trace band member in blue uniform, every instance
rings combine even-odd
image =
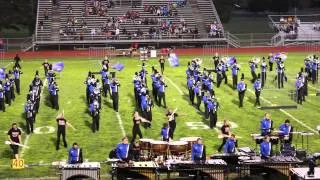
[[[270,113],[265,113],[265,117],[261,120],[260,124],[261,134],[263,136],[269,135],[271,134],[271,130],[273,130],[273,122],[272,122]]]
[[[264,56],[260,67],[261,71],[261,87],[263,88],[265,84],[267,77],[267,67],[268,67]]]
[[[162,141],[167,141],[168,143],[170,136],[169,138],[169,134],[170,128],[168,123],[164,123],[162,128],[161,131]]]
[[[25,112],[26,122],[27,134],[33,133],[33,126],[35,119],[35,112],[36,114],[34,107],[34,103],[29,99],[25,105]]]
[[[201,82],[199,80],[197,83],[197,90],[195,87],[196,91],[195,89],[195,94],[197,101],[196,106],[199,111],[200,111],[200,107],[203,94],[204,91],[203,91]]]
[[[82,150],[78,145],[76,142],[74,144],[73,142],[72,148],[70,148],[69,152],[69,156],[68,163],[70,164],[74,164],[83,163],[83,155]]]
[[[167,86],[165,83],[163,78],[162,77],[157,85],[158,99],[158,106],[161,106],[161,101],[163,101],[164,107],[165,109],[166,107],[166,103],[165,90]]]
[[[239,102],[239,106],[240,108],[243,107],[243,101],[245,94],[245,93],[247,86],[244,81],[244,74],[242,74],[241,80],[237,85],[238,94]]]
[[[2,85],[2,81],[0,81],[0,111],[1,109],[4,113],[5,111],[5,91]]]
[[[234,63],[231,68],[232,72],[232,78],[233,82],[232,80],[232,85],[233,89],[236,89],[238,82],[238,75],[239,67],[237,63]]]
[[[154,104],[152,99],[148,94],[147,97],[147,106],[146,119],[147,119],[151,122],[146,125],[148,126],[146,127],[151,128],[151,123],[153,118],[152,117],[152,109],[154,106]]]
[[[8,131],[7,136],[8,134],[8,138],[11,143],[19,143],[23,142],[21,140],[21,135],[22,133],[20,129],[18,128],[17,123],[13,123],[12,126],[12,128]],[[19,146],[14,144],[11,144],[10,146],[13,151],[13,155],[15,159],[19,159],[19,154],[18,152]]]
[[[191,157],[193,161],[197,162],[201,161],[205,161],[206,159],[206,148],[204,144],[203,146],[202,139],[200,138],[198,138],[196,143],[192,145]]]
[[[21,95],[20,94],[20,77],[22,73],[19,69],[18,67],[15,67],[13,71],[14,78],[14,82],[15,84],[17,94]]]
[[[207,102],[207,106],[209,115],[210,123],[210,128],[212,129],[216,126],[217,118],[217,110],[219,105],[217,101],[215,99],[213,95],[212,98],[208,98]]]
[[[266,159],[270,158],[271,154],[272,146],[271,148],[271,143],[269,141],[269,136],[265,136],[264,139],[264,140],[260,145],[260,154],[262,159]]]
[[[226,142],[224,146],[224,153],[231,154],[231,153],[235,153],[237,151],[236,149],[237,145],[236,141],[235,136],[236,135],[232,134],[231,135]]]
[[[12,85],[11,86],[11,81],[9,79],[7,75],[6,74],[7,78],[6,76],[3,87],[4,89],[5,95],[5,99],[6,105],[7,103],[10,107],[12,99],[11,95],[11,91],[10,89]]]
[[[279,126],[279,132],[280,130],[279,136],[282,141],[286,143],[291,143],[292,141],[293,135],[292,137],[293,128],[290,124],[290,120],[286,119],[284,123]]]
[[[227,74],[226,76],[226,71],[228,71],[228,69],[226,63],[225,63],[222,61],[221,60],[222,66],[222,76],[225,81],[225,85],[226,84],[228,83]]]
[[[277,76],[276,76],[278,84],[278,88],[281,89],[279,88],[284,88],[284,83],[285,75],[284,70],[285,72],[285,67],[283,61],[280,61],[277,67]]]
[[[59,103],[58,98],[59,100],[58,95],[58,93],[59,89],[56,82],[52,82],[50,86],[49,85],[49,89],[51,97],[52,108],[58,110],[59,110]]]
[[[91,105],[90,103],[90,108],[89,110],[92,117],[92,130],[94,134],[96,132],[94,131],[99,131],[99,126],[100,122],[99,124],[100,118],[100,105],[97,99],[94,99],[92,103]]]
[[[122,161],[128,161],[130,156],[129,157],[130,145],[128,142],[128,138],[127,137],[123,137],[122,140],[122,142],[117,145],[115,152],[117,158]]]
[[[318,66],[317,59],[314,59],[312,63],[311,70],[311,74],[312,84],[315,84],[317,81],[317,76]]]
[[[119,102],[119,85],[120,87],[119,81],[114,78],[112,81],[111,85],[110,83],[110,88],[112,93],[113,109],[117,112],[118,112]]]
[[[255,94],[256,98],[255,105],[256,106],[260,107],[260,96],[262,88],[262,84],[260,80],[260,74],[258,74],[258,77],[255,82],[253,88],[254,86]]]
[[[297,102],[298,104],[302,104],[303,99],[304,95],[304,84],[302,78],[303,77],[298,77],[295,84],[296,88],[297,96]]]
[[[254,83],[257,78],[256,70],[257,66],[255,62],[252,60],[250,61],[249,62],[250,69],[252,77],[252,78],[251,82]]]

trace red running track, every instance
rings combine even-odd
[[[21,58],[25,59],[40,58],[56,58],[77,57],[89,57],[89,51],[87,50],[63,50],[59,51],[46,51],[26,52],[11,52],[5,53],[5,57],[6,59],[10,59],[14,57],[16,53],[18,53],[19,54]],[[260,53],[266,53],[264,54],[279,52],[305,52],[305,49],[306,50],[304,46],[287,46],[285,47],[265,47],[243,48],[229,48],[228,51],[229,54],[239,54]],[[203,49],[201,48],[190,48],[188,49],[175,49],[175,53],[176,53],[181,56],[182,55],[203,55]]]

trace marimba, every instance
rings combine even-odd
[[[98,162],[85,162],[87,163],[75,164],[66,164],[60,167],[59,167],[61,172],[60,179],[62,180],[66,180],[70,178],[89,178],[97,180],[100,179],[100,163]]]
[[[242,160],[239,161],[239,167],[240,169],[239,174],[240,178],[252,174],[253,171],[261,169],[265,172],[268,172],[268,168],[270,170],[274,170],[279,172],[286,176],[290,176],[290,168],[291,168],[303,163],[301,160],[295,157],[287,156],[274,156],[267,160],[264,160],[257,156],[255,158],[251,157],[250,159]]]

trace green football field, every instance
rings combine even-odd
[[[132,119],[132,114],[135,108],[132,79],[135,71],[141,70],[141,62],[136,58],[113,58],[111,63],[121,62],[125,65],[124,70],[116,73],[121,85],[120,88],[119,113],[114,112],[112,108],[112,102],[109,97],[103,99],[100,123],[100,132],[93,134],[90,128],[91,124],[91,118],[88,113],[85,95],[85,87],[84,81],[89,70],[97,73],[100,69],[100,60],[89,58],[68,58],[49,59],[50,63],[64,61],[66,69],[58,76],[60,110],[64,109],[66,118],[76,129],[67,128],[68,149],[73,142],[78,142],[83,149],[85,159],[89,161],[102,161],[106,160],[111,149],[119,143],[124,133],[131,139]],[[23,142],[28,145],[29,149],[20,149],[20,154],[29,166],[23,170],[11,170],[10,166],[11,150],[8,145],[2,144],[7,138],[6,133],[9,129],[12,122],[17,122],[21,128],[25,129],[25,121],[23,111],[27,91],[36,71],[39,70],[42,79],[45,80],[42,65],[43,59],[27,59],[23,59],[22,68],[23,74],[21,78],[21,93],[5,113],[0,112],[0,130],[2,134],[0,138],[0,178],[56,176],[56,170],[48,165],[55,161],[67,160],[67,150],[62,147],[59,151],[55,151],[56,131],[51,128],[56,128],[55,118],[58,112],[50,108],[50,103],[47,99],[48,95],[46,84],[43,91],[40,108],[36,121],[35,126],[39,131],[29,136],[22,134]],[[190,56],[180,57],[180,66],[175,68],[170,67],[167,62],[165,72],[165,79],[168,86],[166,93],[167,107],[172,108],[178,108],[177,127],[175,133],[175,141],[182,137],[195,136],[202,137],[207,147],[207,155],[217,153],[217,149],[221,142],[218,138],[218,129],[208,129],[209,121],[203,118],[203,103],[200,112],[189,103],[186,85],[186,77],[185,72],[187,64],[194,57]],[[238,93],[231,88],[231,75],[228,71],[228,85],[222,84],[220,88],[215,88],[216,95],[221,106],[218,112],[218,122],[228,118],[234,126],[232,130],[239,138],[239,146],[256,148],[250,134],[259,132],[260,121],[266,111],[254,108],[255,96],[250,82],[251,76],[249,71],[248,60],[257,54],[249,54],[247,55],[235,55],[241,64],[241,72],[245,73],[245,77],[248,87],[245,97],[244,108],[238,109]],[[318,86],[310,83],[308,100],[296,109],[267,110],[271,113],[276,129],[286,118],[290,119],[296,130],[317,133],[315,129],[318,124],[320,103],[319,97],[315,96]],[[286,62],[288,81],[285,85],[285,89],[279,91],[275,89],[273,80],[275,72],[268,73],[267,88],[262,94],[262,105],[282,105],[295,104],[288,95],[288,91],[293,89],[295,75],[303,64],[303,60],[307,54],[297,53],[289,53]],[[141,127],[144,138],[160,139],[160,130],[166,119],[166,109],[156,106],[153,110],[152,129],[145,129]],[[309,149],[313,152],[320,152],[320,146],[319,135],[317,134],[309,139]],[[155,65],[159,70],[157,59],[151,59],[146,63],[151,74],[151,65]],[[203,65],[208,68],[213,66],[209,57],[199,57],[204,59]],[[300,147],[301,138],[295,137],[293,143]],[[103,165],[102,175],[107,175],[107,166]],[[2,67],[12,61],[1,62]],[[151,87],[150,73],[148,79],[149,87]]]

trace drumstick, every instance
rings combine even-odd
[[[74,126],[72,126],[72,124],[68,122],[67,121],[67,125],[71,127],[75,132],[76,128],[75,130]]]
[[[172,121],[173,119],[173,117],[175,113],[178,109],[177,107],[172,113],[169,118],[168,121]]]
[[[28,148],[30,147],[19,143],[18,143],[7,141],[5,141],[5,144],[10,145],[10,144],[17,145],[23,147]]]

